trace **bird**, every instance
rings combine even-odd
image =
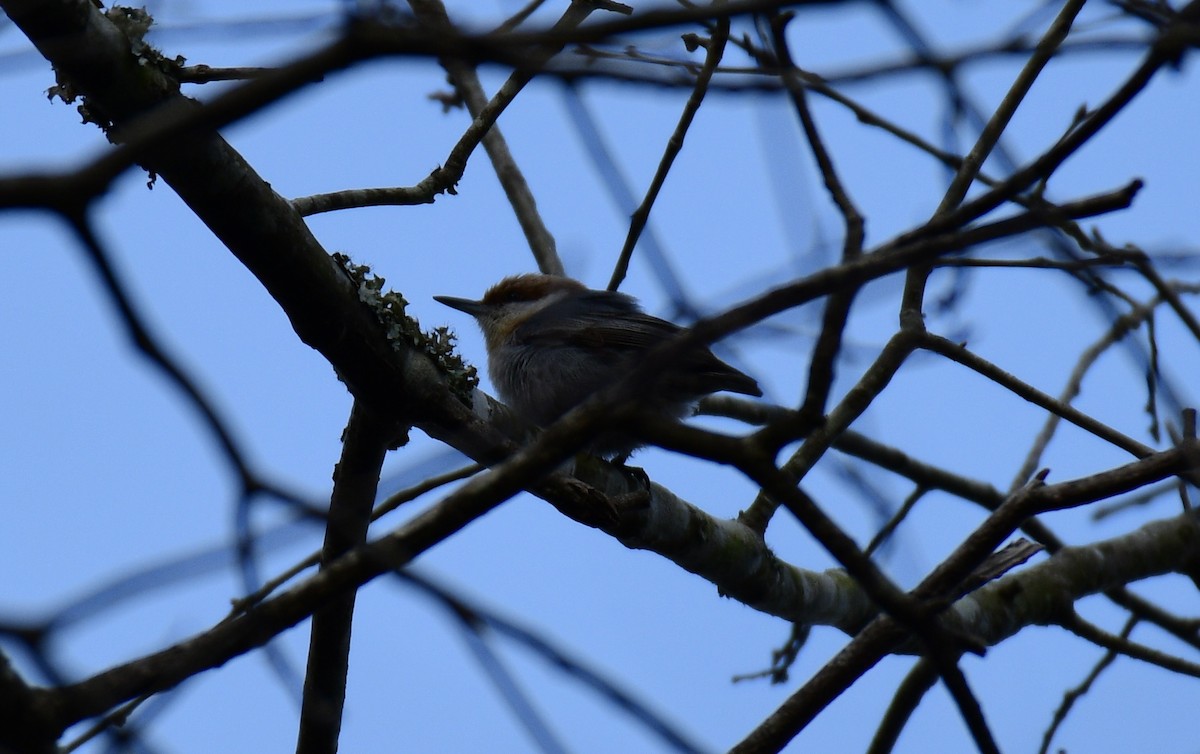
[[[636,299],[624,293],[590,289],[578,281],[564,276],[532,273],[507,277],[488,289],[480,300],[434,295],[435,301],[473,316],[482,331],[488,356],[488,372],[502,400],[522,419],[543,428],[633,370],[648,353],[681,333],[682,327],[643,312]],[[642,403],[647,411],[672,420],[681,420],[701,397],[721,390],[758,397],[763,393],[755,379],[717,358],[706,346],[699,345],[684,352],[656,382]],[[607,435],[590,447],[599,456],[624,458],[643,444],[625,435]]]

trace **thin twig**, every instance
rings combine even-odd
[[[346,691],[351,629],[357,589],[348,589],[335,595],[313,613],[307,666],[296,750],[298,754],[333,754],[337,751]],[[345,553],[365,541],[382,466],[391,437],[389,424],[380,422],[375,411],[355,401],[343,438],[343,452],[334,473],[334,483],[322,552],[323,569]]]
[[[1055,733],[1067,716],[1077,700],[1087,693],[1104,670],[1115,660],[1119,653],[1111,649],[1105,653],[1085,679],[1076,687],[1067,691],[1062,701],[1056,710],[1049,726],[1043,735],[1042,741],[1038,754],[1047,754]],[[1131,617],[1126,623],[1120,635],[1122,639],[1127,638],[1138,621],[1136,617]]]
[[[1064,628],[1092,643],[1133,659],[1139,660],[1175,673],[1200,679],[1200,665],[1147,646],[1130,641],[1126,632],[1118,637],[1085,620],[1077,614],[1073,614],[1059,624]],[[1138,622],[1137,616],[1131,616],[1130,621]]]
[[[805,441],[781,468],[793,480],[800,480],[820,459],[836,440],[870,405],[886,387],[915,347],[912,338],[902,331],[892,337],[855,385],[850,389],[821,426],[809,433]],[[763,490],[739,517],[740,521],[755,531],[764,532],[779,503]],[[779,434],[791,426],[789,421],[781,424],[770,424],[758,433],[757,443],[778,448],[790,436]]]
[[[801,124],[805,137],[831,200],[843,218],[844,230],[842,261],[853,260],[862,254],[864,239],[864,218],[851,198],[835,167],[833,159],[821,135],[808,103],[805,86],[798,75],[786,37],[786,25],[795,16],[790,12],[776,15],[770,21],[772,47],[776,64]],[[821,330],[810,357],[808,382],[800,411],[801,423],[817,425],[824,413],[835,377],[835,367],[853,302],[860,286],[848,286],[830,296],[825,302]]]
[[[484,468],[478,464],[470,464],[459,469],[431,477],[411,487],[397,492],[389,497],[373,510],[370,519],[372,523],[401,506],[437,488],[476,474]],[[234,601],[231,611],[225,620],[230,620],[266,599],[272,593],[304,571],[319,564],[322,558],[321,551],[315,551],[275,577],[267,581],[256,591]]]
[[[1081,354],[1058,398],[1060,405],[1070,405],[1080,392],[1083,379],[1104,352],[1142,324],[1151,314],[1161,299],[1157,299],[1138,306],[1114,321],[1107,332]],[[1013,489],[1025,483],[1040,464],[1042,456],[1061,421],[1060,414],[1050,412],[1009,487]]]
[[[972,149],[964,158],[935,213],[935,218],[960,204],[986,159],[998,142],[1016,111],[1035,82],[1067,36],[1076,17],[1087,0],[1068,0],[1039,42],[978,137]]]
[[[729,18],[718,20],[714,34],[705,42],[695,40],[689,44],[705,46],[706,50],[705,61],[697,76],[694,88],[686,103],[674,130],[668,141],[653,178],[642,202],[632,214],[628,232],[607,287],[611,291],[615,291],[626,276],[630,260],[638,240],[649,219],[650,212],[676,158],[682,149],[686,135],[703,101],[714,72],[722,57],[729,35]]]
[[[1154,454],[1155,450],[1123,434],[1094,418],[1027,384],[993,364],[973,354],[962,345],[954,343],[936,335],[925,333],[920,336],[918,347],[939,354],[972,370],[989,379],[1018,396],[1070,422],[1080,428],[1140,458]]]
[[[922,699],[935,684],[938,678],[936,667],[927,658],[919,658],[896,690],[879,724],[868,748],[866,754],[886,754],[892,751],[901,732]]]

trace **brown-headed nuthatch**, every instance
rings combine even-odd
[[[614,383],[630,372],[649,351],[675,337],[682,329],[669,322],[643,313],[634,298],[622,293],[590,289],[570,278],[541,274],[526,274],[506,278],[488,290],[480,301],[444,296],[433,297],[439,302],[474,316],[485,336],[490,377],[504,402],[524,419],[538,426],[548,425],[587,398]],[[661,378],[647,404],[655,413],[679,420],[697,399],[713,392],[726,391],[761,397],[761,390],[754,379],[720,360],[708,348],[701,346],[686,352]],[[626,454],[638,443],[610,438],[597,446],[601,455]]]

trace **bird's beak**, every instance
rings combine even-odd
[[[479,301],[461,298],[446,296],[434,296],[433,298],[440,303],[455,309],[477,317],[485,313],[487,309],[486,305]]]

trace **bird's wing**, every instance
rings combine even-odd
[[[541,346],[563,346],[588,349],[645,350],[652,348],[680,331],[679,327],[669,322],[643,313],[632,299],[624,294],[602,291],[588,291],[556,302],[534,314],[519,326],[516,335],[521,342]]]
[[[681,332],[682,328],[672,323],[642,312],[634,300],[623,294],[601,291],[588,291],[552,304],[529,318],[517,329],[517,339],[523,343],[545,347],[563,347],[605,351],[621,358],[653,349]],[[680,388],[686,392],[705,393],[723,390],[758,396],[762,394],[755,380],[719,359],[707,347],[696,347],[682,356],[673,372],[677,372],[692,389]],[[668,386],[680,379],[667,374]]]

